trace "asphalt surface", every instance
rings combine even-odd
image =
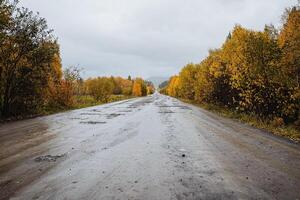
[[[0,125],[0,199],[71,199],[139,199],[143,200],[194,199],[300,199],[300,146],[284,139],[229,119],[223,118],[194,106],[183,103],[176,99],[158,94],[146,97],[134,99],[47,116],[15,122]]]

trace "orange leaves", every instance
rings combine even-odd
[[[140,97],[142,96],[146,96],[147,94],[147,88],[146,84],[144,80],[140,78],[136,78],[134,81],[132,91],[132,95]]]

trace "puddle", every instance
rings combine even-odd
[[[123,111],[118,111],[121,112],[132,112],[132,110],[121,110]]]
[[[160,105],[157,107],[164,108],[178,108],[183,109],[190,110],[192,109],[187,106],[179,106],[175,105],[171,106],[165,105]]]
[[[138,105],[130,105],[128,106],[127,107],[127,108],[132,109],[134,109],[138,107]]]
[[[82,118],[78,117],[69,118],[72,120],[85,120],[89,118]]]
[[[56,162],[58,158],[59,159],[62,158],[66,156],[66,154],[61,154],[63,155],[54,155],[56,156],[50,155],[40,156],[35,158],[34,161],[37,162]]]

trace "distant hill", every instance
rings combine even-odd
[[[169,80],[169,77],[151,77],[147,79],[147,80],[152,82],[157,89],[159,85],[163,82]]]
[[[169,82],[170,81],[166,81],[162,82],[161,84],[159,84],[158,88],[161,89],[167,86]]]

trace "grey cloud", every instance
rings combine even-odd
[[[280,21],[280,17],[285,7],[296,4],[296,0],[222,0],[190,0],[186,1],[180,0],[91,0],[84,1],[78,0],[23,0],[20,4],[35,11],[39,11],[41,15],[47,19],[50,27],[54,29],[61,45],[62,57],[64,66],[79,65],[85,68],[86,76],[117,75],[126,76],[130,74],[134,76],[168,76],[178,72],[183,65],[189,62],[198,62],[206,56],[208,49],[219,47],[229,32],[235,24],[240,24],[248,28],[262,30],[265,24],[273,23],[278,26]]]

